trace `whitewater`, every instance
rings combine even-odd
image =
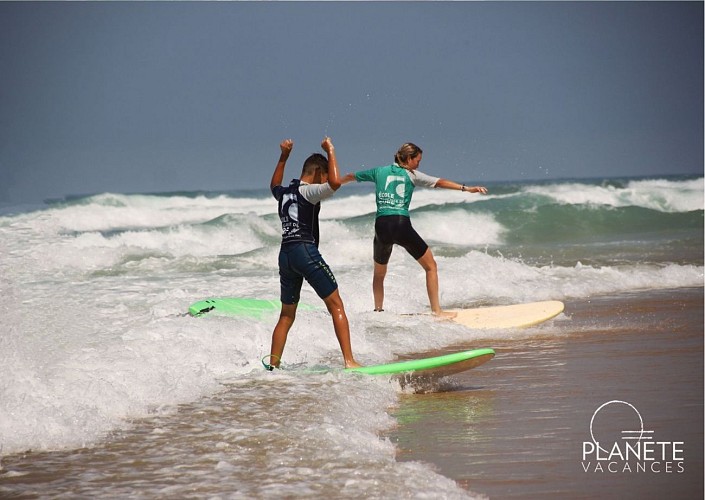
[[[317,377],[303,376],[295,368],[313,365],[343,366],[329,316],[322,310],[301,312],[289,337],[283,362],[293,370],[273,374],[263,371],[260,360],[268,351],[275,318],[188,317],[189,304],[210,297],[278,298],[277,256],[281,230],[274,200],[266,190],[253,191],[137,194],[107,193],[51,201],[40,207],[4,207],[0,213],[0,357],[4,371],[0,383],[0,457],[30,451],[66,450],[97,446],[139,426],[142,419],[173,419],[180,405],[196,405],[205,398],[227,395],[230,421],[212,443],[212,474],[227,473],[239,492],[261,492],[260,486],[316,494],[342,481],[349,496],[372,490],[380,496],[410,492],[422,496],[464,497],[469,493],[423,464],[395,461],[394,445],[379,435],[396,424],[388,412],[404,389],[389,379],[347,376],[335,371]],[[575,180],[490,184],[487,197],[443,190],[416,190],[411,207],[412,224],[433,249],[438,264],[442,306],[450,308],[597,297],[613,294],[703,286],[703,177]],[[397,314],[429,311],[422,269],[401,248],[394,249],[386,282],[385,314],[373,314],[371,290],[374,195],[363,186],[343,187],[321,210],[321,252],[335,274],[350,320],[353,349],[359,362],[372,364],[458,344],[492,348],[492,340],[511,338],[522,333],[472,331],[425,317]],[[301,302],[320,305],[315,293],[305,284]],[[174,471],[187,458],[173,452]],[[272,416],[273,407],[286,408],[286,416]],[[315,457],[314,462],[301,467],[300,457]],[[277,459],[261,460],[276,447]],[[564,314],[556,322],[570,322]]]

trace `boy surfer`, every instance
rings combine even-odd
[[[269,361],[265,366],[269,370],[279,366],[289,330],[294,323],[304,277],[324,302],[332,317],[335,333],[342,351],[346,368],[361,366],[354,359],[350,343],[349,324],[334,275],[318,251],[320,202],[332,196],[341,185],[334,147],[330,138],[325,137],[320,147],[327,153],[327,160],[322,154],[312,154],[304,163],[300,179],[293,179],[287,187],[281,186],[286,164],[294,142],[288,138],[280,144],[281,154],[271,179],[270,188],[278,203],[278,211],[282,226],[282,241],[279,254],[279,268],[282,306],[280,316],[273,332]]]

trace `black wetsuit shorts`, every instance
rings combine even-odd
[[[391,215],[378,217],[375,222],[374,255],[374,261],[379,264],[386,265],[390,258],[394,243],[402,246],[416,260],[422,257],[429,247],[413,228],[409,217],[398,215]]]

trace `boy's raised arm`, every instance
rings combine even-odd
[[[271,189],[282,184],[286,162],[293,147],[293,141],[290,139],[285,139],[280,145],[281,152],[279,160],[275,168],[270,184],[270,189]]]
[[[325,137],[321,145],[324,151],[326,151],[328,158],[328,183],[333,190],[339,189],[341,185],[341,180],[339,174],[335,153],[335,149],[330,138],[329,137]]]

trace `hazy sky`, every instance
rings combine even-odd
[[[332,137],[344,172],[390,163],[397,148],[408,140],[424,148],[423,172],[467,182],[703,172],[703,2],[332,2],[155,2],[18,2],[0,2],[0,202],[29,202],[71,194],[255,188],[268,186],[282,138],[296,141],[286,178],[298,176],[304,157],[317,150],[325,133]]]

